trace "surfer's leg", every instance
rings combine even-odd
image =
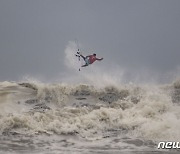
[[[89,60],[86,56],[84,60],[85,61],[85,65],[82,65],[82,67],[85,67],[89,65]]]
[[[83,65],[80,67],[85,67],[89,65],[87,64]]]
[[[79,55],[85,60],[87,58],[82,55]]]

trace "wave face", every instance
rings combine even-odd
[[[169,85],[135,85],[131,84],[125,85],[109,86],[102,88],[83,84],[79,85],[69,84],[48,84],[28,82],[24,83],[0,82],[0,132],[1,136],[6,136],[14,134],[36,136],[34,135],[46,134],[51,136],[56,135],[71,135],[90,140],[100,140],[104,138],[119,137],[126,135],[126,137],[135,138],[139,138],[145,141],[151,141],[154,143],[161,141],[179,141],[180,133],[180,81],[177,81]]]

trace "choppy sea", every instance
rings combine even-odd
[[[125,84],[114,86],[108,86],[101,88],[92,85],[84,84],[73,84],[59,83],[51,84],[36,82],[6,82],[0,82],[0,153],[13,154],[69,154],[73,153],[77,154],[81,153],[86,154],[117,154],[121,153],[140,154],[158,154],[169,153],[178,154],[180,150],[165,150],[157,148],[159,141],[180,141],[180,81],[175,81],[171,84],[161,85],[143,85]]]

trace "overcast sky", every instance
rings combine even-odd
[[[161,74],[170,74],[175,72],[179,69],[180,63],[180,0],[0,0],[0,81],[9,80],[19,80],[27,75],[37,78],[42,78],[48,81],[54,80],[69,71],[64,64],[65,53],[64,52],[70,41],[78,39],[84,54],[89,54],[93,52],[97,53],[97,57],[104,57],[103,62],[92,64],[102,68],[103,71],[117,69],[122,69],[129,73],[129,76],[133,77],[133,71],[143,76],[144,72],[153,72]],[[71,76],[76,75],[71,72]]]

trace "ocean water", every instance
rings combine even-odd
[[[171,153],[178,154],[180,150],[167,150],[157,149],[159,141],[180,141],[180,81],[176,80],[172,84],[162,85],[144,85],[126,84],[101,87],[97,87],[93,85],[83,84],[69,84],[61,83],[51,84],[36,82],[9,82],[5,81],[0,83],[0,153],[25,154],[35,154],[39,153],[52,154],[80,153],[87,154],[110,154],[123,153],[152,154]]]

